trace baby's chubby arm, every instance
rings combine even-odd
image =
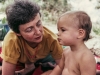
[[[53,70],[48,71],[40,75],[61,75],[65,65],[64,66],[65,62],[65,55],[69,52],[67,51],[71,48],[65,48],[63,51],[62,58],[60,60],[59,64],[57,65],[56,66]]]
[[[47,71],[40,75],[61,75],[63,68],[63,57],[62,57],[58,65],[56,65],[56,67],[52,70]]]
[[[64,54],[62,54],[62,57],[58,65],[56,65],[56,66],[53,70],[49,75],[61,75],[64,68],[64,64],[65,60]]]

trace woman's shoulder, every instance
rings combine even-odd
[[[6,45],[15,44],[16,42],[16,45],[19,40],[20,42],[20,38],[15,34],[17,33],[14,33],[11,29],[6,35],[4,38],[3,43]]]
[[[12,30],[8,30],[10,31],[5,35],[4,40],[15,39],[17,38],[17,36]]]

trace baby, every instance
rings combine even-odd
[[[94,57],[92,53],[86,46],[84,43],[85,40],[86,42],[89,38],[89,35],[91,31],[92,25],[90,18],[85,12],[81,11],[76,11],[74,12],[69,12],[65,13],[62,15],[61,16],[58,21],[57,25],[58,31],[58,39],[60,44],[65,46],[69,46],[71,48],[68,48],[64,49],[64,51],[62,55],[62,58],[59,64],[59,65],[56,66],[54,70],[43,74],[41,75],[96,75],[96,62]]]

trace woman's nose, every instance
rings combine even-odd
[[[40,34],[40,30],[37,26],[35,29],[35,34]]]

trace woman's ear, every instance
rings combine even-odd
[[[79,31],[79,35],[78,38],[84,38],[85,36],[85,31],[86,30],[82,29],[77,30]]]
[[[21,36],[21,34],[19,33],[14,33],[18,36]]]

